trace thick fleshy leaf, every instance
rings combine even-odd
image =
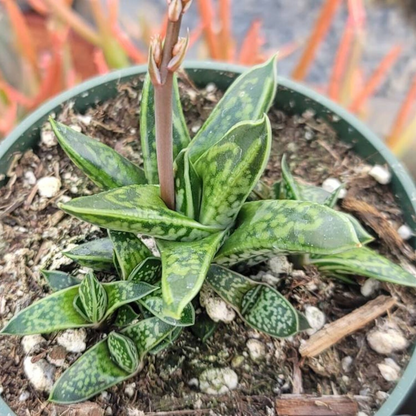
[[[216,143],[234,126],[239,122],[259,119],[263,114],[267,113],[273,102],[277,88],[276,57],[274,57],[265,63],[254,67],[240,76],[228,89],[207,120],[189,145],[190,153],[190,159],[195,163],[201,156],[204,153]]]
[[[362,225],[360,223],[353,215],[345,213],[342,213],[345,217],[349,219],[349,220],[353,226],[359,240],[363,245],[367,244],[373,241],[374,237],[366,231]]]
[[[242,275],[217,265],[213,265],[208,272],[206,281],[211,288],[225,301],[240,314],[243,319],[251,326],[260,331],[279,338],[291,336],[299,332],[299,322],[298,313],[292,306],[289,301],[274,289],[266,285],[253,281]]]
[[[297,185],[301,195],[301,200],[311,202],[313,202],[324,205],[328,198],[329,198],[331,194],[322,188],[314,185],[304,183],[297,181]]]
[[[129,276],[128,280],[134,282],[146,282],[154,285],[156,281],[160,280],[162,267],[161,259],[156,257],[149,257],[143,261],[143,262],[136,266]]]
[[[162,297],[162,291],[158,290],[147,296],[139,301],[141,305],[145,308],[155,316],[165,322],[173,326],[179,326],[183,327],[190,326],[194,325],[195,321],[195,311],[191,303],[188,303],[185,307],[181,315],[180,319],[175,319],[165,314],[165,304]]]
[[[319,269],[328,272],[330,275],[332,271],[337,274],[347,274],[363,276],[383,281],[407,286],[416,287],[416,277],[399,266],[369,248],[363,247],[328,256],[315,256],[309,260],[311,263],[316,265]]]
[[[109,238],[103,238],[90,241],[63,252],[63,254],[81,265],[92,269],[96,271],[111,271],[114,269],[113,260],[113,244]]]
[[[226,228],[233,222],[241,207],[260,178],[266,166],[269,157],[271,144],[271,129],[269,119],[265,115],[261,120],[244,122],[235,126],[218,142],[201,156],[195,167],[202,180],[203,188],[201,208],[198,220],[203,224]]]
[[[166,338],[155,347],[149,351],[149,354],[154,355],[155,355],[168,348],[176,341],[181,334],[183,329],[182,327],[176,327]]]
[[[306,202],[285,200],[277,201],[257,201],[244,204],[237,219],[237,228],[224,244],[215,259],[216,263],[224,265],[233,265],[244,261],[253,264],[275,253],[306,254],[332,254],[361,246],[353,226],[345,216],[334,210],[318,204]]]
[[[324,205],[330,207],[330,208],[334,208],[340,197],[340,194],[342,190],[343,190],[345,186],[343,185],[341,185],[331,193],[327,199],[325,200]]]
[[[202,190],[202,184],[201,179],[197,173],[192,163],[189,159],[189,153],[187,150],[183,150],[178,156],[175,161],[174,167],[175,175],[175,190],[176,210],[190,218],[197,219],[199,209]]]
[[[158,241],[158,246],[161,253],[162,265],[162,286],[163,296],[166,306],[165,314],[179,320],[185,307],[196,295],[199,291],[203,283],[212,260],[225,234],[221,232],[196,242],[189,242],[185,243],[177,242]]]
[[[98,141],[88,137],[50,118],[50,122],[60,145],[75,165],[79,168],[98,186],[105,189],[110,189],[135,184],[142,184],[146,183],[145,175],[143,170],[126,159],[114,150],[106,145]]]
[[[132,185],[100,193],[92,196],[76,198],[65,204],[61,204],[60,208],[72,215],[93,224],[113,230],[139,233],[167,240],[184,241],[192,241],[200,239],[219,230],[215,227],[203,225],[174,211],[168,209],[160,197],[159,187],[154,185],[146,185],[142,186]]]
[[[53,270],[41,270],[42,275],[45,277],[49,286],[54,292],[62,290],[70,287],[75,286],[80,284],[80,279],[74,277],[67,273],[59,271]]]
[[[119,328],[121,328],[125,327],[129,325],[136,319],[139,317],[139,314],[135,312],[133,308],[129,305],[125,305],[121,307],[120,307],[117,312],[117,316],[114,322],[114,325]]]
[[[64,329],[86,327],[93,325],[82,317],[73,306],[73,301],[78,294],[79,286],[75,286],[52,294],[35,302],[11,319],[1,333],[13,335],[24,335],[48,333]]]
[[[109,352],[112,359],[119,367],[128,373],[134,373],[138,369],[140,362],[139,355],[136,347],[134,343],[131,339],[124,335],[116,332],[111,332],[107,338]]]
[[[151,184],[159,184],[158,175],[155,130],[155,117],[154,94],[154,89],[149,76],[147,75],[143,86],[140,116],[140,125],[141,141],[144,163],[144,168],[147,180]],[[178,85],[176,77],[174,75],[173,86],[173,157],[176,158],[180,151],[188,146],[190,139],[189,133],[183,113],[180,98]]]
[[[95,323],[101,321],[105,314],[107,309],[107,293],[103,286],[94,275],[91,271],[85,277],[79,287],[79,297],[83,308],[82,310],[90,322]]]
[[[217,328],[219,324],[211,319],[205,311],[197,315],[195,324],[191,327],[191,331],[199,338],[205,343],[214,333]]]
[[[73,286],[73,287],[54,293],[34,303],[11,319],[2,332],[3,334],[18,335],[24,335],[50,333],[59,330],[92,326],[93,324],[80,314],[74,306],[75,300],[78,296],[80,286]],[[136,283],[121,281],[116,282],[103,284],[103,286],[106,291],[108,300],[106,313],[102,319],[102,322],[117,309],[123,305],[134,302],[149,294],[158,288],[143,282]]]
[[[83,401],[118,383],[131,377],[132,375],[123,370],[112,360],[108,347],[107,339],[97,344],[80,357],[69,369],[65,371],[55,384],[51,393],[49,400],[56,403],[69,404]]]
[[[302,196],[297,184],[291,173],[291,172],[286,160],[286,155],[283,155],[281,163],[282,175],[282,181],[280,187],[280,198],[283,199],[298,200],[302,200]]]
[[[151,251],[147,247],[136,235],[132,233],[109,230],[109,236],[113,244],[115,255],[117,259],[117,263],[121,273],[120,277],[124,280],[128,278],[133,269],[145,259],[151,255]]]

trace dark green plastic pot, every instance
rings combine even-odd
[[[342,141],[352,144],[356,153],[371,163],[388,164],[393,174],[393,178],[391,186],[399,202],[407,223],[412,229],[416,229],[416,188],[402,164],[395,158],[378,137],[352,115],[331,101],[300,84],[281,78],[279,82],[279,88],[275,104],[276,108],[290,114],[301,114],[307,110],[313,110],[318,117],[326,121],[338,134]],[[146,66],[138,66],[125,69],[92,79],[62,94],[48,102],[24,120],[0,145],[0,174],[6,174],[13,153],[36,147],[39,140],[39,130],[51,112],[58,113],[66,101],[73,101],[75,110],[83,113],[91,106],[98,102],[102,102],[117,95],[117,84],[126,82],[146,72]],[[222,89],[226,89],[239,74],[244,71],[242,67],[224,64],[196,62],[185,65],[189,75],[196,85],[202,87],[212,82]],[[416,379],[416,354],[414,354],[399,382],[389,398],[375,416],[393,416],[400,410],[413,389]],[[0,416],[13,414],[0,398]],[[416,246],[414,239],[411,245]],[[4,184],[4,179],[0,184]]]

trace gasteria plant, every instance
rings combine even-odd
[[[138,373],[143,368],[143,359],[147,353],[156,353],[174,341],[184,328],[195,324],[207,327],[206,322],[198,322],[194,308],[195,298],[205,283],[235,310],[246,324],[273,337],[283,338],[291,336],[308,327],[307,321],[275,288],[252,280],[238,272],[280,253],[301,257],[302,261],[314,264],[324,272],[349,282],[347,275],[359,275],[415,287],[416,279],[409,273],[364,246],[373,240],[354,217],[334,209],[339,191],[329,194],[322,189],[299,182],[291,174],[284,158],[282,162],[283,180],[270,189],[260,180],[269,158],[272,136],[270,123],[266,114],[273,102],[277,86],[275,58],[246,72],[233,83],[194,138],[190,139],[182,111],[175,71],[183,58],[186,41],[177,39],[181,14],[189,5],[189,1],[171,0],[170,5],[170,29],[164,44],[157,40],[153,42],[150,57],[149,73],[143,85],[140,122],[144,167],[136,166],[107,146],[51,119],[50,122],[60,144],[70,158],[103,192],[90,196],[77,198],[60,206],[67,213],[108,230],[108,237],[83,244],[64,254],[90,270],[83,280],[59,271],[43,271],[53,293],[23,310],[7,324],[1,333],[11,335],[44,334],[68,328],[89,327],[99,329],[108,334],[74,363],[57,381],[50,395],[51,402],[72,403],[82,401]],[[167,193],[171,208],[163,200],[158,182],[164,168],[165,186],[174,185],[174,199]],[[166,149],[172,149],[173,168],[157,163]],[[142,236],[154,237],[159,253],[152,253],[142,241]],[[94,271],[108,273],[107,283],[99,282]],[[172,125],[160,116],[171,111]],[[173,92],[162,90],[171,87]]]

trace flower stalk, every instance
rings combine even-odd
[[[156,140],[157,160],[161,197],[167,206],[174,211],[175,208],[174,176],[173,169],[172,111],[173,89],[173,76],[182,63],[185,56],[189,41],[189,36],[186,38],[179,38],[179,34],[183,15],[189,8],[192,0],[168,0],[168,22],[165,39],[163,43],[159,35],[152,40],[149,50],[149,74],[154,87],[155,109]]]

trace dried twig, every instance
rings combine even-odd
[[[278,415],[287,416],[342,416],[355,416],[358,411],[358,405],[356,401],[346,396],[324,396],[320,397],[308,395],[291,394],[287,394],[276,400],[276,409]]]
[[[327,325],[315,334],[299,348],[300,354],[304,357],[313,357],[318,355],[338,342],[342,339],[362,328],[375,319],[385,313],[397,303],[394,298],[386,296],[379,296],[379,297],[367,303],[363,306],[357,309],[351,313]]]

